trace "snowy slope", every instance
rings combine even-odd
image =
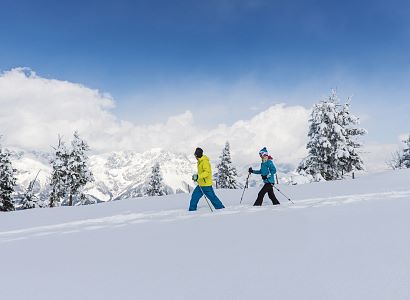
[[[3,213],[0,218],[0,248],[3,259],[1,265],[2,299],[244,299],[389,299],[402,300],[410,298],[410,169],[362,177],[355,180],[278,187],[293,198],[295,206],[279,195],[282,206],[272,207],[266,199],[264,207],[251,208],[258,190],[253,188],[246,191],[243,205],[238,205],[241,191],[216,191],[228,208],[211,214],[202,200],[198,213],[186,212],[189,199],[188,193],[162,197],[140,198],[79,207],[65,207]]]

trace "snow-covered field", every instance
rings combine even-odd
[[[265,206],[255,208],[251,206],[259,189],[246,190],[243,205],[238,205],[242,191],[216,191],[227,208],[211,214],[202,199],[197,213],[186,212],[189,200],[189,194],[180,194],[162,197],[118,201],[89,206],[31,210],[0,214],[1,291],[0,299],[42,299],[242,299],[372,299],[410,299],[410,169],[371,175],[353,180],[278,187],[293,198],[294,206],[276,192],[282,205],[274,207],[265,199]]]

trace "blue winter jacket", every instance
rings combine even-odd
[[[264,180],[263,179],[264,183],[269,183],[274,184],[275,182],[274,176],[276,173],[276,168],[273,163],[272,160],[268,159],[266,162],[262,162],[261,165],[260,170],[253,170],[253,172],[251,173],[264,175],[268,176],[267,179]]]

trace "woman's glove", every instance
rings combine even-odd
[[[251,166],[248,170],[249,173],[253,173],[253,170]]]
[[[267,180],[267,175],[261,175],[261,176],[263,180]]]
[[[198,176],[199,175],[195,174],[193,175],[192,176],[192,180],[196,182],[198,180]]]

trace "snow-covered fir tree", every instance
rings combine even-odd
[[[32,180],[27,188],[27,189],[23,195],[23,198],[21,202],[21,208],[24,209],[30,209],[34,208],[43,207],[43,205],[35,193],[34,188],[34,186],[37,180],[38,174],[41,172],[38,172],[37,175],[34,180]]]
[[[12,193],[14,192],[14,188],[16,184],[16,179],[15,175],[16,171],[12,166],[10,155],[9,151],[7,149],[3,149],[0,144],[0,211],[12,211],[15,209],[12,198]]]
[[[339,178],[335,149],[337,148],[340,139],[344,138],[340,127],[337,123],[338,114],[337,107],[337,99],[333,93],[329,98],[314,105],[309,122],[310,122],[310,126],[308,135],[309,139],[307,146],[310,154],[301,163],[298,168],[298,172],[309,174],[313,176],[321,175],[325,180],[330,180]]]
[[[93,175],[88,166],[88,160],[87,151],[89,151],[89,147],[85,141],[80,138],[78,132],[74,132],[74,137],[71,143],[71,149],[68,149],[63,141],[59,137],[59,143],[54,156],[51,162],[52,168],[50,202],[50,207],[56,206],[61,204],[70,205],[81,202],[86,202],[86,198],[83,193],[83,189],[87,183],[94,181]]]
[[[53,157],[50,162],[52,167],[52,172],[50,182],[51,190],[49,200],[49,206],[52,207],[58,206],[65,200],[68,193],[69,174],[68,161],[70,153],[65,144],[59,136],[59,142],[57,148],[55,148],[55,153]]]
[[[403,141],[406,145],[403,151],[402,162],[403,160],[403,166],[407,168],[410,168],[410,134],[407,139]]]
[[[219,188],[234,189],[238,187],[237,182],[237,172],[235,168],[232,163],[230,151],[230,145],[227,141],[220,157],[220,161],[217,167],[217,172],[216,176],[217,186]]]
[[[68,205],[72,206],[74,202],[79,202],[80,200],[83,204],[87,199],[83,193],[83,189],[87,183],[94,181],[93,175],[89,167],[88,161],[89,159],[87,153],[90,149],[87,143],[82,139],[80,137],[77,131],[74,134],[74,138],[71,143],[72,148],[68,158],[68,165],[69,175],[68,180],[69,192],[69,196]]]
[[[357,171],[364,170],[364,164],[359,152],[359,149],[363,146],[361,142],[358,141],[358,137],[366,134],[367,132],[365,129],[357,127],[360,123],[359,118],[354,115],[350,112],[350,103],[345,103],[342,108],[339,115],[341,119],[342,124],[340,125],[344,128],[345,145],[341,148],[344,148],[342,154],[338,156],[339,160],[339,167],[342,171],[342,175],[352,172]]]
[[[323,100],[314,106],[311,114],[309,131],[308,135],[309,139],[307,146],[309,153],[307,157],[302,161],[298,167],[298,171],[303,174],[308,174],[318,178],[322,177],[327,180],[343,179],[343,175],[350,172],[363,169],[363,162],[359,154],[358,149],[362,146],[356,139],[358,135],[362,135],[367,132],[363,129],[356,127],[359,123],[358,118],[351,114],[349,104],[340,105],[336,92],[333,90],[331,94],[327,99]]]
[[[159,163],[156,163],[152,168],[152,172],[150,178],[150,180],[148,184],[147,193],[148,196],[161,196],[166,195],[165,188],[164,186]]]

